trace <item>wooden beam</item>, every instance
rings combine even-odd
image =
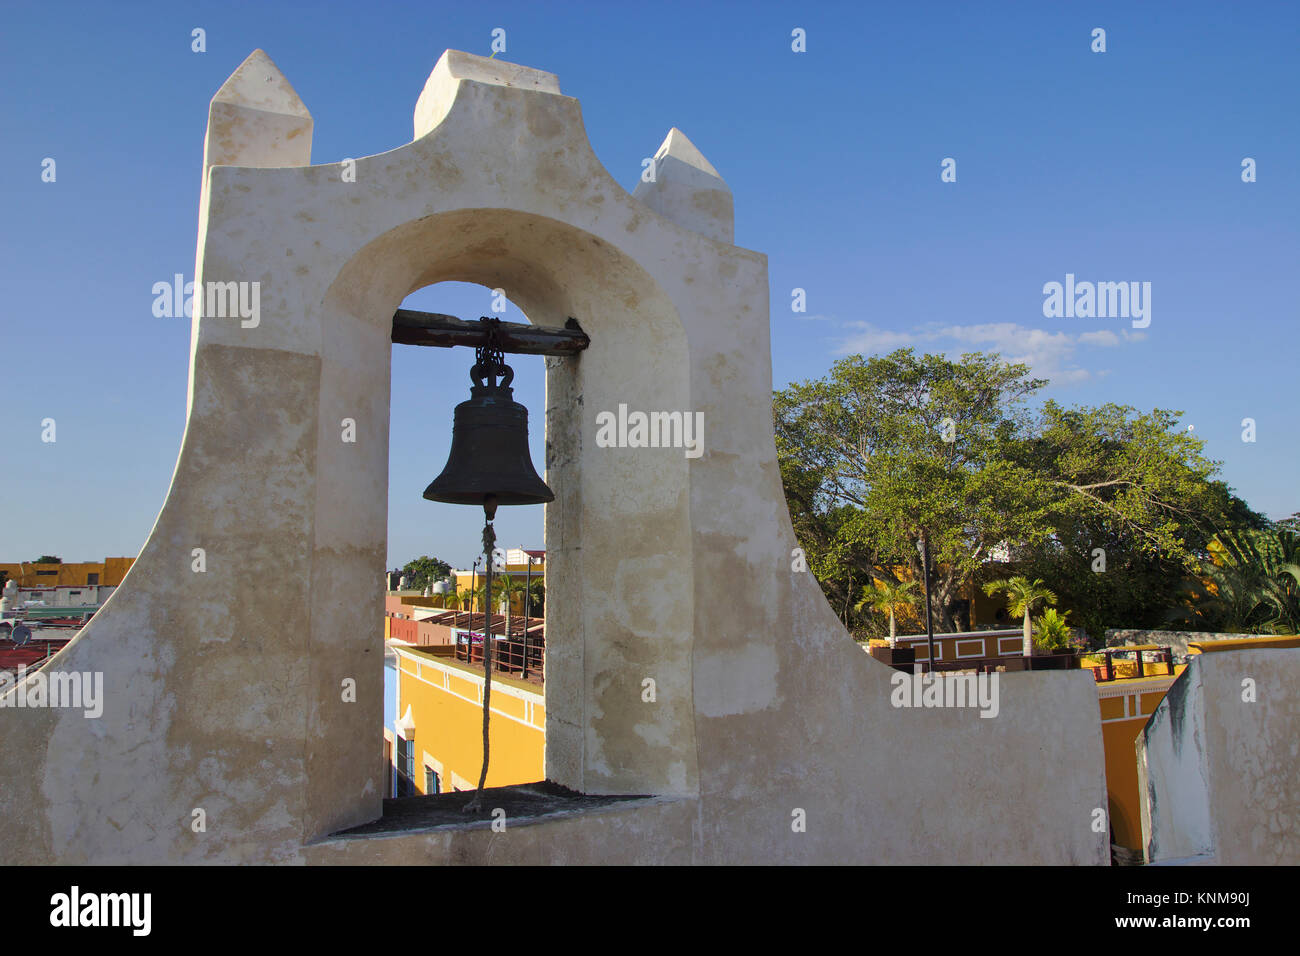
[[[394,313],[391,337],[392,343],[449,348],[458,346],[481,347],[487,343],[481,321],[467,321],[448,315],[399,309]],[[505,353],[559,356],[570,356],[586,349],[591,342],[574,318],[569,318],[564,328],[539,327],[528,324],[502,321],[498,327],[502,349]]]

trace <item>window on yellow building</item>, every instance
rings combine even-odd
[[[414,751],[413,744],[404,738],[397,737],[397,797],[407,797],[417,795],[414,774]]]

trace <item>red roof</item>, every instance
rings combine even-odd
[[[58,639],[48,640],[42,638],[33,640],[23,646],[17,648],[10,639],[0,639],[0,669],[14,671],[24,667],[30,668],[56,653],[66,644],[68,639]]]

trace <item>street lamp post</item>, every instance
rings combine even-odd
[[[918,545],[921,554],[923,569],[925,603],[926,611],[926,624],[928,647],[928,663],[930,672],[934,670],[935,655],[930,592],[930,570],[928,544],[926,532],[923,528],[920,533]]]
[[[528,633],[531,615],[531,569],[533,561],[533,556],[525,550],[526,563],[525,616],[523,627],[522,648],[523,658],[521,668],[521,677],[527,680],[528,672]]]
[[[477,597],[476,584],[477,570],[484,557],[479,556],[472,565],[470,599],[470,605],[467,624],[467,636],[466,663],[472,663],[473,614]]]

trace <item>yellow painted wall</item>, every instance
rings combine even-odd
[[[1140,850],[1142,846],[1141,807],[1135,747],[1135,741],[1168,689],[1150,690],[1152,680],[1135,681],[1119,695],[1099,699],[1109,806],[1108,810],[1114,842],[1131,850]],[[1098,684],[1098,689],[1123,687],[1112,683]]]
[[[129,557],[105,558],[100,581],[101,585],[119,585],[133,564],[136,559]]]
[[[477,783],[482,763],[482,728],[481,679],[474,681],[474,669],[418,650],[399,649],[399,712],[404,715],[409,705],[414,726],[415,782],[421,793],[424,787],[423,753],[427,753],[442,764],[442,783],[444,791],[452,790],[454,773],[473,786]],[[529,693],[536,700],[526,701],[504,693],[505,683],[494,678],[491,699],[490,740],[490,763],[486,786],[493,787],[536,782],[544,779],[545,712],[536,686]]]
[[[1113,723],[1103,723],[1102,728],[1107,786],[1110,806],[1108,810],[1114,842],[1129,849],[1140,850],[1142,845],[1140,798],[1136,764],[1135,741],[1147,721],[1147,715]],[[1113,698],[1102,703],[1118,703],[1122,706],[1122,698]]]
[[[59,564],[46,563],[34,564],[30,562],[0,563],[0,571],[7,572],[7,579],[16,581],[20,588],[53,587],[83,587],[88,585],[88,574],[99,574],[99,585],[114,586],[119,585],[135,559],[127,557],[115,558],[106,558],[104,562],[75,562]]]
[[[1113,661],[1114,672],[1116,679],[1134,679],[1138,677],[1137,664],[1136,660],[1128,661],[1117,659]],[[1168,676],[1168,664],[1153,662],[1144,659],[1141,676],[1148,677]]]
[[[1239,651],[1254,648],[1290,648],[1300,646],[1300,636],[1259,636],[1261,637],[1192,642],[1188,643],[1189,654]]]
[[[1135,678],[1123,695],[1099,699],[1100,705],[1110,817],[1115,843],[1139,851],[1142,846],[1140,798],[1135,747],[1135,741],[1168,689],[1147,690],[1154,682],[1151,677],[1168,677],[1166,665],[1145,663],[1146,680],[1136,680],[1136,663],[1116,661],[1117,676]],[[1200,647],[1214,651],[1247,650],[1251,647],[1300,646],[1300,637],[1263,637],[1263,638],[1203,643]],[[1099,689],[1124,686],[1109,683],[1098,685]],[[1195,654],[1199,645],[1192,643],[1189,647]],[[1175,674],[1180,674],[1184,668],[1179,665]]]

